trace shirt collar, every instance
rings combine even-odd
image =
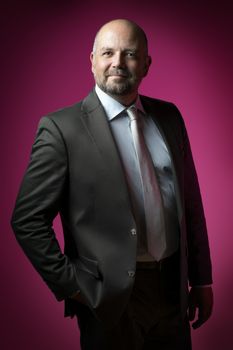
[[[126,107],[99,88],[99,87],[96,83],[95,90],[97,95],[100,100],[101,104],[102,104],[107,116],[108,120],[112,120],[113,119],[126,109]],[[145,111],[142,105],[141,100],[139,95],[138,94],[136,102],[134,104],[138,110],[139,109],[145,115]]]

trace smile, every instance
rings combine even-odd
[[[127,76],[125,75],[110,75],[107,77],[121,78],[127,78]]]

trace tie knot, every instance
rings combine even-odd
[[[137,108],[133,105],[131,106],[126,110],[128,115],[130,119],[130,121],[137,120],[138,120],[138,117]]]

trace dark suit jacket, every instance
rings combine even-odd
[[[130,232],[136,226],[130,202],[125,176],[114,140],[103,108],[94,91],[82,101],[72,106],[55,112],[41,119],[33,146],[29,165],[21,185],[12,219],[12,226],[19,242],[29,259],[57,298],[66,302],[66,315],[73,315],[75,302],[67,298],[80,288],[94,314],[107,326],[111,327],[118,321],[127,303],[133,287],[136,257],[137,237]],[[163,136],[171,155],[175,177],[175,186],[181,236],[180,241],[181,301],[182,314],[186,312],[187,305],[188,279],[191,285],[208,284],[212,282],[210,257],[206,227],[198,183],[185,127],[180,113],[173,104],[143,96],[140,96],[146,112],[150,114]],[[53,219],[60,212],[64,232],[65,252],[61,252],[52,227]]]

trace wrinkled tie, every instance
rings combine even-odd
[[[147,234],[148,252],[158,261],[160,260],[166,248],[165,226],[164,217],[163,204],[161,195],[152,160],[149,152],[147,148],[140,123],[140,119],[135,106],[131,106],[126,110],[129,116],[132,136],[137,157],[143,192],[145,215]]]

